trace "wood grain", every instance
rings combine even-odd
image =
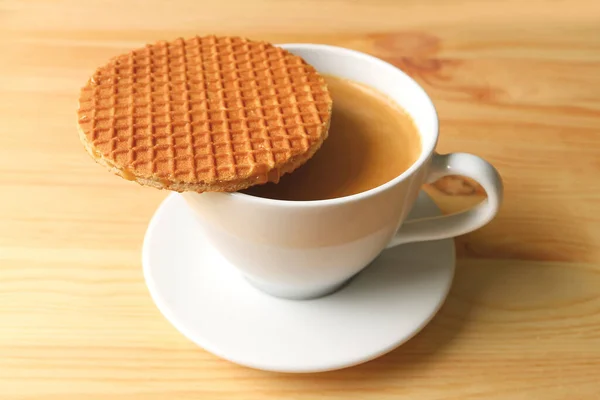
[[[600,135],[600,8],[596,1],[416,1],[290,0],[145,2],[0,0],[0,191],[0,399],[266,399],[358,398],[399,399],[597,399],[600,394]],[[114,55],[153,40],[208,33],[239,34],[275,42],[317,42],[339,45],[374,54],[402,68],[421,83],[434,100],[441,119],[440,152],[469,151],[485,157],[498,167],[506,183],[506,201],[498,218],[483,229],[456,240],[459,257],[457,275],[449,299],[431,324],[417,337],[390,354],[361,366],[331,373],[295,376],[249,370],[223,361],[194,346],[169,325],[154,306],[143,283],[139,252],[148,220],[166,193],[136,186],[108,174],[88,158],[78,141],[75,126],[76,93],[94,67]],[[426,188],[446,213],[464,209],[482,200],[484,195],[471,181],[449,178]]]

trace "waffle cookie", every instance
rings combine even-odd
[[[271,44],[234,37],[207,36],[156,43],[117,57],[96,70],[80,92],[78,114],[80,137],[86,149],[96,161],[121,177],[152,187],[177,191],[237,191],[259,183],[277,182],[280,176],[301,166],[317,151],[327,136],[332,106],[332,101],[323,78],[301,58]]]

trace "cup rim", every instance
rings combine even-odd
[[[323,44],[301,43],[287,43],[276,45],[287,50],[304,49],[316,49],[360,58],[379,65],[384,68],[389,68],[393,69],[395,73],[399,74],[413,83],[416,90],[421,92],[427,107],[431,109],[434,120],[434,137],[427,148],[423,148],[419,157],[408,169],[393,179],[383,184],[369,190],[355,194],[331,199],[319,200],[282,200],[265,198],[251,195],[239,192],[222,193],[233,197],[277,207],[317,207],[338,205],[342,204],[355,202],[388,190],[411,175],[416,171],[420,169],[433,152],[437,143],[439,135],[439,121],[437,111],[431,99],[422,86],[402,70],[395,66],[374,56],[354,50],[337,46]],[[421,132],[418,133],[422,136]]]

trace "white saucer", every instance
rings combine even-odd
[[[385,251],[376,261],[336,293],[314,300],[297,301],[274,298],[254,288],[206,242],[196,219],[180,196],[172,193],[160,206],[151,221],[145,237],[143,249],[143,265],[145,278],[152,297],[162,313],[182,334],[209,352],[238,364],[258,369],[282,372],[314,372],[339,369],[368,361],[392,350],[412,337],[428,323],[445,300],[454,274],[455,252],[452,239],[406,245]],[[430,198],[422,192],[411,217],[435,216],[441,213]]]

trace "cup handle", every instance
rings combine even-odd
[[[485,201],[466,211],[446,216],[410,220],[405,222],[386,248],[390,248],[404,243],[443,239],[466,234],[483,226],[493,219],[499,209],[503,196],[503,185],[500,175],[493,166],[481,158],[471,154],[463,153],[455,153],[442,155],[435,152],[427,179],[428,183],[449,175],[460,175],[475,179],[485,190],[488,196]]]

